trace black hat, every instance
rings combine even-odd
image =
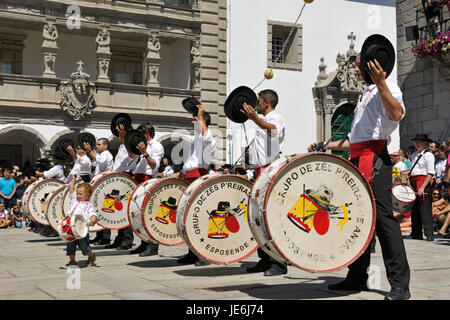
[[[367,63],[376,59],[380,65],[386,73],[386,78],[389,76],[393,69],[395,64],[395,50],[393,46],[389,40],[385,37],[379,34],[373,34],[365,40],[361,50],[360,57],[360,67],[361,73],[366,83],[373,84],[373,82],[368,72]]]
[[[116,128],[117,127],[121,124],[124,126],[125,131],[128,131],[132,126],[131,127],[132,122],[131,118],[128,114],[124,113],[120,113],[115,116],[114,117],[111,122],[110,128],[113,135],[118,136],[118,134]]]
[[[137,130],[128,130],[125,135],[124,139],[125,145],[127,151],[136,155],[140,155],[142,153],[137,149],[137,145],[141,142],[144,142],[145,145],[147,145],[147,141],[144,134],[141,132]]]
[[[410,140],[417,140],[429,142],[431,141],[428,136],[427,134],[417,134]]]
[[[176,199],[172,197],[169,197],[169,199],[167,201],[161,202],[165,205],[169,207],[175,208],[176,210]]]
[[[238,123],[243,123],[248,120],[248,117],[243,113],[239,110],[243,110],[243,104],[246,103],[254,108],[256,107],[258,102],[256,93],[248,87],[244,86],[240,86],[232,91],[226,100],[224,105],[225,111],[226,116],[232,121]]]
[[[225,211],[230,210],[230,203],[227,201],[223,202],[219,202],[218,205],[217,211]]]
[[[64,138],[59,141],[59,148],[63,153],[68,155],[70,156],[69,152],[67,151],[67,147],[70,146],[74,149],[75,149],[73,140],[69,138]]]
[[[195,98],[193,97],[188,97],[183,100],[182,103],[183,108],[190,113],[193,114],[198,111],[197,105],[201,105],[201,102]]]
[[[96,139],[94,135],[88,132],[83,132],[78,135],[78,144],[84,151],[85,149],[83,145],[83,142],[85,142],[89,144],[92,150],[95,147],[96,143]]]

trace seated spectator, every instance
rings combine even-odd
[[[447,200],[446,202],[445,200],[445,207],[441,210],[437,210],[436,212],[436,216],[441,218],[437,221],[442,223],[443,224],[439,226],[440,228],[438,232],[439,235],[445,235],[446,238],[450,238],[450,234],[448,233],[448,229],[450,225],[450,205]],[[446,182],[445,182],[443,187],[448,198],[449,193],[450,189],[450,183]],[[433,192],[435,192],[434,189]]]
[[[162,164],[158,171],[159,171],[157,176],[161,178],[164,178],[169,177],[175,172],[172,166],[172,161],[166,156],[164,156],[161,162]]]
[[[0,202],[0,228],[6,228],[10,226],[11,222],[9,215],[9,212],[5,208],[4,202]]]
[[[411,232],[411,210],[405,213],[402,213],[394,211],[393,210],[394,217],[398,220],[400,224],[401,232]]]
[[[23,216],[19,206],[17,205],[13,205],[13,207],[11,211],[11,218],[10,216],[11,223],[11,227],[14,228],[22,228],[23,224]]]

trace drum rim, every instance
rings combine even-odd
[[[162,179],[154,178],[160,180],[152,186],[146,193],[142,202],[142,203],[146,202],[147,198],[148,198],[151,191],[161,182],[168,180],[178,180],[183,182],[186,183],[186,190],[189,185],[189,182],[184,179],[176,177],[167,177]],[[170,246],[176,246],[184,243],[184,242],[180,235],[181,240],[182,241],[174,244],[170,244],[161,242],[151,235],[148,228],[144,218],[143,209],[141,206],[141,215],[142,223],[146,232],[150,237],[152,239],[158,243],[163,245]],[[180,199],[176,200],[179,201]],[[177,231],[179,234],[178,230]]]
[[[63,186],[65,191],[66,184],[64,184],[62,185],[53,191],[48,199],[46,199],[46,203],[50,203],[50,202],[55,196],[57,190],[59,189],[63,189]],[[44,212],[46,216],[48,222],[49,221],[51,221],[48,218],[48,206],[44,205]],[[58,232],[57,228],[53,227],[53,225],[49,222],[49,224],[54,230]],[[57,224],[56,225],[57,227]]]
[[[53,178],[47,178],[41,180],[35,181],[35,185],[33,182],[34,185],[30,185],[30,189],[31,187],[29,194],[35,190],[36,186],[43,182],[52,181],[57,181],[58,183],[62,183],[62,185],[66,185],[65,184],[63,181]],[[29,198],[26,203],[26,206],[29,214],[36,220],[39,220],[37,219],[36,219],[29,209]],[[45,225],[49,225],[45,211],[44,210],[44,215],[46,220],[45,223],[37,222]]]
[[[410,204],[414,202],[417,198],[416,196],[415,199],[411,201],[405,202],[407,201],[403,201],[397,198],[393,192],[394,187],[395,187],[399,185],[404,185],[410,187],[414,192],[414,190],[410,185],[403,183],[398,183],[393,186],[392,185],[391,192],[392,196],[399,202],[406,204]]]
[[[193,196],[197,194],[199,189],[207,183],[215,179],[220,178],[224,176],[233,176],[246,182],[250,184],[250,189],[249,194],[251,194],[251,191],[255,183],[250,182],[250,181],[235,174],[213,174],[212,176],[201,183],[192,193],[189,197],[183,213],[183,225],[186,226],[186,212],[187,208],[190,208],[192,201]],[[217,264],[221,264],[226,265],[239,262],[249,257],[255,253],[260,246],[254,237],[253,233],[249,225],[250,232],[255,240],[256,245],[254,249],[249,253],[242,258],[226,262],[218,261],[206,258],[196,250],[190,245],[191,241],[187,241],[190,243],[186,243],[191,250],[196,252],[195,254],[200,256],[207,261]],[[187,232],[185,233],[187,240],[190,240],[189,236]],[[247,212],[249,209],[247,205]],[[249,224],[249,221],[246,222]]]
[[[35,181],[28,186],[23,195],[21,200],[22,201],[20,202],[25,204],[24,207],[26,211],[25,213],[30,215],[28,211],[28,203],[27,201],[23,201],[24,197],[29,195],[30,191],[29,192],[28,189],[32,190],[30,189],[38,182],[40,181],[38,180],[36,181]],[[27,190],[28,192],[27,194]]]
[[[354,164],[344,158],[331,154],[314,152],[316,153],[310,153],[298,155],[294,155],[285,162],[270,179],[264,196],[264,200],[262,210],[267,210],[267,201],[268,195],[272,189],[273,184],[277,174],[292,162],[299,159],[316,155],[339,159],[343,161],[352,167],[361,177],[364,184],[369,192],[372,205],[372,224],[371,224],[369,236],[361,250],[356,256],[346,263],[338,267],[326,270],[317,270],[304,267],[292,262],[280,249],[276,242],[272,241],[272,245],[277,249],[277,253],[292,265],[309,272],[319,273],[336,271],[345,268],[356,260],[362,255],[369,245],[374,234],[376,221],[376,206],[373,192],[369,182]],[[267,215],[264,215],[264,220],[267,232],[271,239],[273,239],[273,236],[270,227],[267,223]],[[256,186],[256,180],[254,184]],[[253,195],[253,189],[251,193]]]
[[[128,174],[121,172],[116,172],[108,171],[110,172],[99,173],[103,175],[97,181],[96,180],[92,186],[92,190],[97,185],[99,181],[105,177],[106,177],[113,174],[118,174],[132,179],[137,185],[134,189],[132,193],[130,195],[130,200],[132,195],[139,184],[137,184],[137,182],[133,177]],[[128,224],[124,226],[118,227],[120,228],[109,228],[105,226],[100,223],[100,220],[96,221],[98,222],[96,223],[105,229],[114,230],[118,230],[123,229],[130,226],[130,223],[128,218]],[[128,205],[127,207],[127,219],[128,217]],[[96,177],[98,175],[97,173]]]

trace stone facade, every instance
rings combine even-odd
[[[75,7],[70,6],[64,1],[50,1],[28,2],[12,0],[0,0],[0,49],[7,38],[28,43],[23,46],[24,70],[16,73],[0,73],[0,144],[4,143],[3,133],[12,131],[29,138],[35,125],[44,126],[43,138],[29,139],[28,150],[39,141],[39,145],[31,151],[23,150],[22,162],[42,156],[50,149],[59,137],[86,130],[109,137],[113,137],[108,131],[112,117],[119,112],[129,113],[136,127],[141,121],[150,121],[155,125],[157,136],[165,136],[176,130],[184,129],[187,136],[191,131],[191,116],[181,107],[181,101],[190,95],[199,98],[212,118],[211,127],[220,141],[225,136],[226,122],[223,107],[226,96],[226,0],[191,1],[192,5],[185,7],[185,1],[137,1],[89,0],[77,1]],[[89,83],[93,89],[94,108],[82,117],[75,117],[61,108],[62,101],[67,97],[61,89],[63,84],[71,80],[69,76],[77,70],[77,63],[83,63],[84,71],[90,75]],[[124,74],[112,75],[112,69],[123,65],[123,73],[131,73],[130,84],[114,80]],[[222,163],[225,158],[225,143],[218,141],[219,149],[217,162]],[[197,51],[192,54],[194,43]]]
[[[411,51],[412,46],[415,42],[406,40],[405,27],[416,25],[416,14],[417,10],[422,8],[422,4],[420,0],[397,0],[397,68],[398,82],[403,94],[403,98],[406,109],[406,114],[404,118],[400,123],[400,146],[404,149],[413,144],[411,138],[417,133],[425,133],[430,135],[433,140],[439,140],[450,136],[450,73],[447,71],[450,66],[433,60],[429,58],[416,58]],[[419,10],[419,28],[425,24],[425,20],[422,13]],[[444,7],[444,18],[448,18],[448,10]]]

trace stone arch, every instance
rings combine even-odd
[[[185,161],[190,152],[190,148],[192,143],[192,138],[188,136],[178,133],[169,133],[155,139],[163,145],[165,153],[165,155],[169,156],[175,166]]]

